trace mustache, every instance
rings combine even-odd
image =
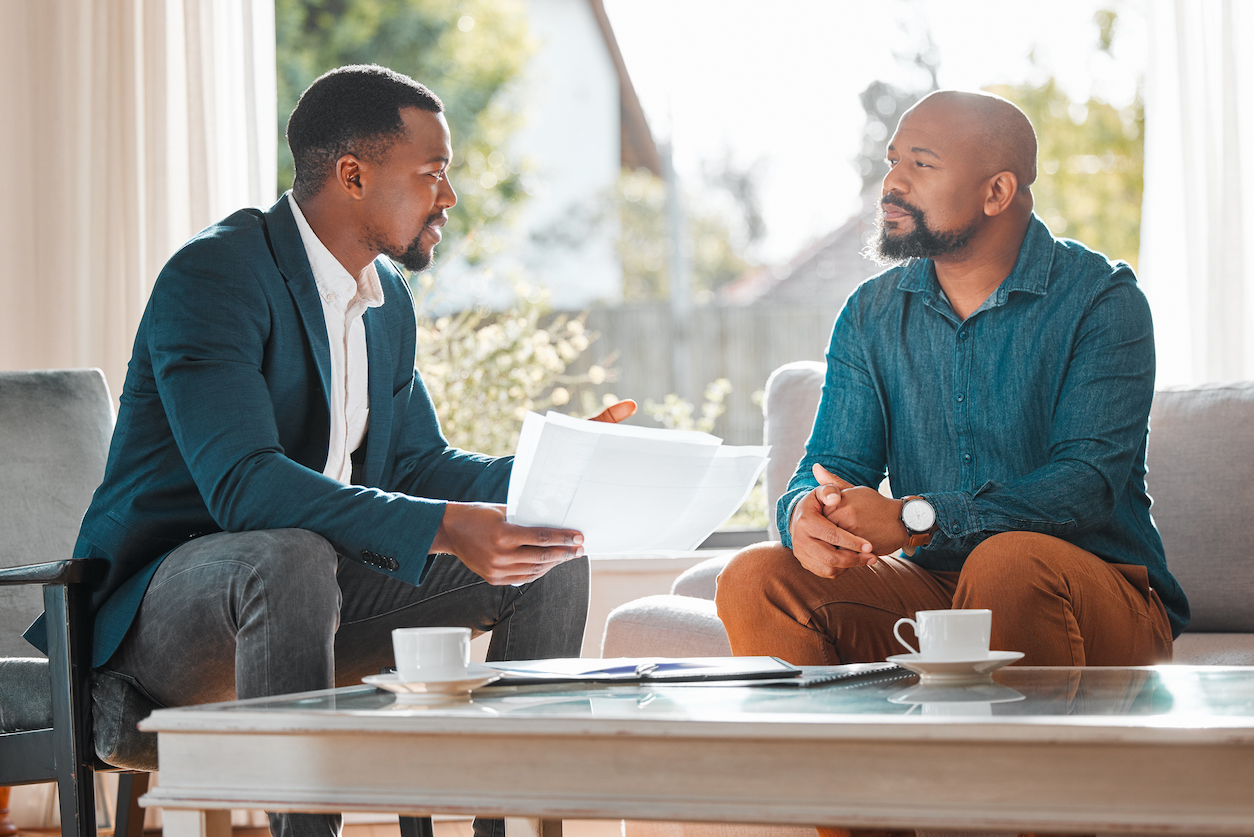
[[[893,194],[888,194],[881,198],[881,206],[888,205],[894,205],[917,217],[921,212],[918,208]]]
[[[447,222],[448,218],[447,214],[443,210],[432,214],[425,223],[426,227],[432,226],[437,221],[442,221]]]

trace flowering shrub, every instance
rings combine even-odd
[[[425,320],[420,316],[417,340],[417,363],[435,406],[442,430],[452,445],[458,448],[495,455],[511,454],[515,450],[525,412],[564,408],[577,398],[581,387],[613,380],[613,370],[602,364],[593,365],[583,375],[566,375],[566,368],[598,338],[584,328],[584,317],[547,316],[546,295],[520,287],[515,305],[497,314],[480,309]],[[429,276],[415,277],[420,300],[424,290],[431,290]],[[606,395],[607,404],[618,399]]]

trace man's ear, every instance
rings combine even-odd
[[[334,175],[335,184],[352,200],[362,200],[361,166],[357,158],[351,154],[346,154],[337,159],[335,166]]]
[[[984,207],[985,215],[991,217],[999,215],[1010,207],[1018,192],[1017,176],[1012,171],[1002,171],[992,176],[986,183],[986,195]]]

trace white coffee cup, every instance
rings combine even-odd
[[[894,634],[902,645],[925,660],[934,661],[962,661],[987,659],[990,648],[991,622],[991,609],[954,609],[950,610],[925,610],[916,612],[915,619],[905,618],[898,620],[894,626]],[[900,629],[905,623],[912,626],[919,643],[917,650],[901,637]]]
[[[405,682],[420,681],[426,682],[459,680],[466,679],[469,664],[471,632],[469,628],[455,627],[417,627],[393,629],[392,635],[398,679]]]

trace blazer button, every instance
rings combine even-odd
[[[391,571],[395,571],[399,569],[399,563],[396,559],[389,557],[384,559],[386,563],[386,568]]]

